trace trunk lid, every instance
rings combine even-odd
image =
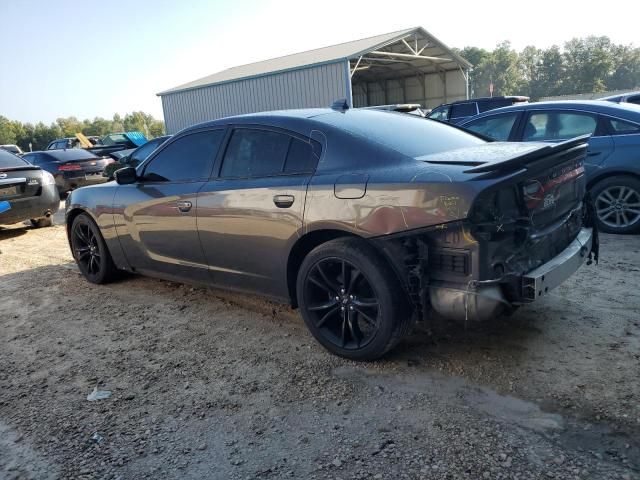
[[[9,201],[41,195],[42,170],[39,167],[31,166],[7,169],[0,169],[0,201]]]

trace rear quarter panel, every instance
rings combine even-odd
[[[308,188],[304,220],[304,233],[322,229],[332,229],[345,230],[364,237],[371,237],[442,224],[465,218],[478,191],[484,182],[473,183],[459,181],[460,167],[433,166],[398,153],[381,145],[363,141],[359,138],[346,136],[339,138],[328,132],[326,150],[316,173],[311,180]],[[346,193],[340,199],[336,194],[336,188]],[[352,179],[361,179],[351,186]]]

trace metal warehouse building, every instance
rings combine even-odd
[[[159,93],[162,101],[167,133],[171,134],[196,123],[233,115],[272,110],[328,106],[338,99],[346,98],[350,106],[359,107],[401,103],[419,103],[429,108],[451,101],[468,98],[468,76],[470,64],[421,27],[417,27],[332,46],[231,68]]]

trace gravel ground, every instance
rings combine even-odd
[[[584,268],[545,299],[510,316],[481,326],[424,325],[382,361],[360,364],[333,357],[313,342],[297,312],[259,299],[133,276],[105,287],[85,283],[73,265],[62,226],[37,230],[19,225],[0,230],[0,479],[82,478],[253,479],[305,478],[330,479],[524,479],[545,478],[640,479],[640,237],[603,235],[600,266]],[[108,399],[91,402],[86,399],[95,387],[112,392]]]

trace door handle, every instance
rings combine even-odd
[[[587,150],[587,156],[595,156],[599,154],[601,152],[595,151],[591,151]]]
[[[188,201],[178,201],[177,204],[178,209],[182,212],[189,212],[192,207],[192,202]]]
[[[275,195],[273,198],[274,204],[279,208],[288,208],[292,206],[294,202],[295,198],[293,195]]]

